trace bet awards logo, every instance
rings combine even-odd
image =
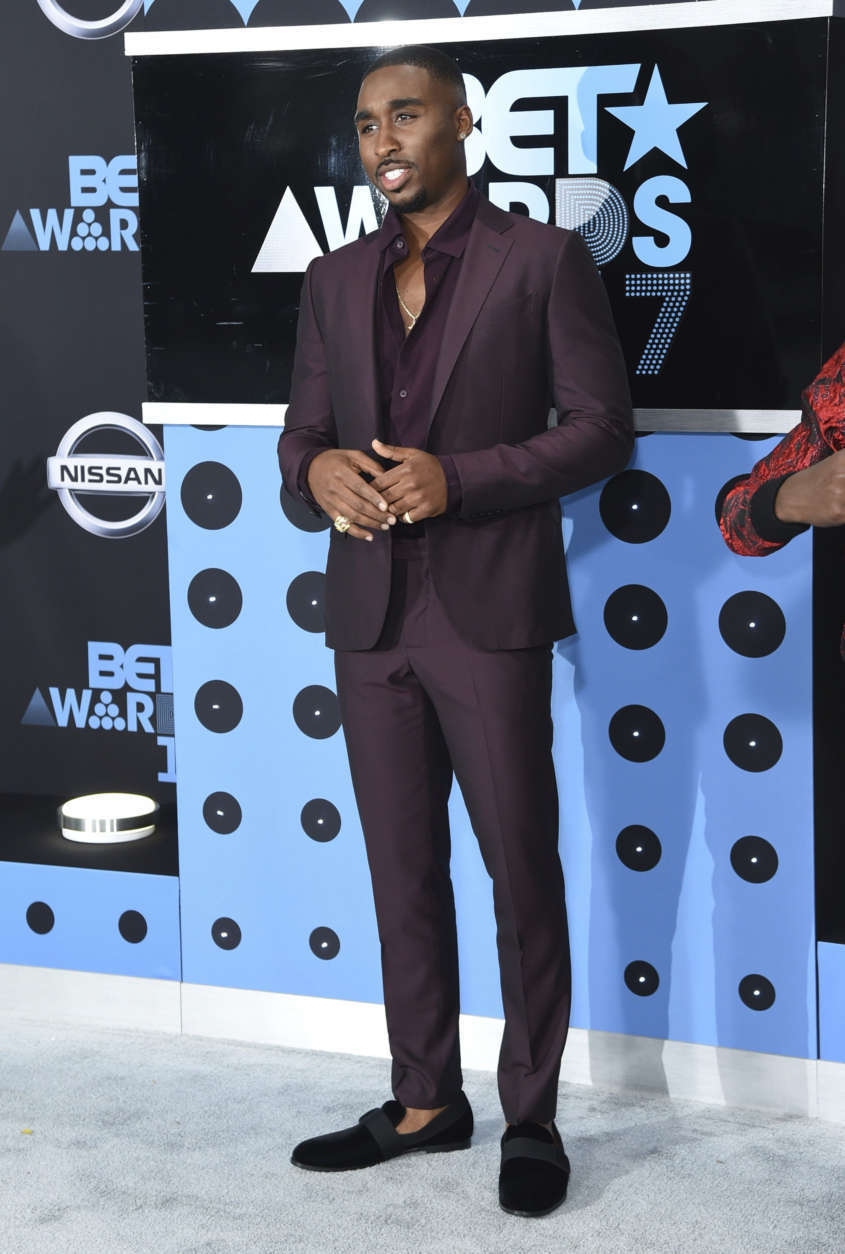
[[[127,538],[138,534],[150,526],[162,510],[165,500],[165,470],[162,447],[150,430],[128,415],[110,412],[99,412],[80,419],[64,435],[54,456],[47,460],[47,485],[58,493],[60,502],[73,521],[91,534],[106,538]],[[91,446],[110,442],[112,446],[121,439],[124,444],[140,446],[143,454],[106,453]],[[103,508],[96,512],[91,498],[97,499]]]
[[[70,208],[58,208],[15,210],[0,250],[8,252],[105,252],[138,251],[137,230],[138,183],[136,157],[132,154],[120,154],[108,160],[98,155],[73,155],[68,157],[68,197]]]
[[[503,209],[526,212],[531,218],[581,233],[598,267],[608,267],[629,244],[636,260],[645,268],[624,274],[625,297],[657,301],[657,315],[635,370],[638,375],[655,376],[659,374],[691,295],[693,275],[674,268],[683,265],[692,247],[692,231],[681,209],[694,199],[686,178],[687,163],[681,140],[681,130],[707,107],[707,101],[669,101],[659,66],[632,63],[538,69],[516,69],[502,74],[486,89],[476,76],[464,74],[468,103],[476,123],[466,143],[468,173],[473,176],[486,166],[491,176],[486,189],[489,199]],[[303,210],[311,210],[309,189],[300,205],[289,186],[283,195],[252,268],[254,272],[300,272],[324,251]],[[355,186],[345,223],[341,217],[335,188],[313,187],[317,211],[329,252],[377,228],[380,204],[367,186]],[[627,197],[599,171],[599,135],[616,126],[626,138],[624,168]],[[637,180],[637,164],[654,151],[666,158],[666,172]],[[549,99],[566,99],[565,136],[554,133],[558,113],[547,108]],[[566,148],[566,169],[557,169],[556,152]],[[633,98],[630,104],[604,104],[604,98]],[[544,107],[527,108],[534,101]]]
[[[175,751],[171,646],[135,643],[126,647],[114,642],[89,641],[87,645],[87,670],[85,687],[44,686],[35,688],[20,721],[23,726],[119,733],[155,735],[157,744],[165,753],[165,769],[158,774],[159,782],[175,782]]]

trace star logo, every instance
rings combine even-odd
[[[677,132],[682,125],[706,106],[708,102],[681,104],[670,104],[667,99],[658,67],[655,66],[643,105],[616,107],[606,106],[607,110],[635,132],[624,168],[628,169],[653,149],[657,148],[686,169],[687,165]]]

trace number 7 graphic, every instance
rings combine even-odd
[[[625,295],[629,297],[663,297],[662,302],[655,322],[635,371],[637,375],[657,375],[661,369],[691,294],[691,274],[687,272],[648,272],[625,275]]]

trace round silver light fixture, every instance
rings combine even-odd
[[[56,0],[37,0],[39,7],[51,23],[63,32],[76,38],[88,40],[106,38],[123,30],[133,21],[142,8],[143,0],[124,0],[111,15],[95,20],[85,20],[74,17]]]
[[[151,797],[126,793],[98,793],[70,799],[61,806],[58,813],[62,835],[69,840],[86,843],[123,843],[149,836],[155,831],[155,822],[160,806]]]

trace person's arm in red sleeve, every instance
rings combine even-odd
[[[802,421],[742,479],[726,492],[718,507],[719,524],[726,543],[733,551],[746,556],[763,556],[779,549],[811,525],[838,525],[845,520],[845,426],[845,345],[841,346],[802,395]]]

